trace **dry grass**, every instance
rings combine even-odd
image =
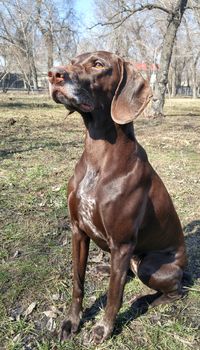
[[[84,334],[90,330],[94,320],[100,317],[105,298],[101,297],[107,292],[108,276],[96,272],[95,258],[100,251],[92,244],[85,289],[86,293],[85,308],[90,308],[85,315],[84,325],[76,337],[62,346],[58,343],[56,334],[71,299],[71,236],[66,204],[66,184],[73,171],[74,166],[82,151],[84,135],[83,125],[79,114],[74,114],[65,119],[64,107],[55,105],[46,96],[32,96],[0,95],[1,153],[1,216],[0,257],[1,261],[0,280],[1,287],[0,326],[0,349],[12,350],[31,349],[45,350],[50,349],[85,349],[82,340]],[[193,284],[189,289],[188,295],[182,300],[172,305],[160,307],[140,315],[137,302],[133,300],[134,295],[143,295],[149,292],[137,278],[128,282],[126,286],[123,306],[118,317],[114,336],[102,345],[90,349],[131,349],[150,350],[196,349],[200,348],[199,329],[200,285],[200,255],[198,246],[200,242],[199,195],[200,191],[200,101],[187,99],[167,100],[165,109],[167,116],[161,123],[155,120],[138,119],[135,125],[137,137],[148,153],[150,161],[161,176],[172,196],[184,228],[189,258],[189,269],[193,277]],[[36,302],[29,315],[25,314],[26,308]],[[108,258],[104,254],[103,261]]]

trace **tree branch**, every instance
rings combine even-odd
[[[8,38],[0,34],[0,38],[1,38],[6,41],[8,42],[13,46],[17,48],[25,53],[26,53],[26,50],[17,44],[13,42],[12,38]]]
[[[121,11],[118,12],[113,16],[106,22],[99,22],[92,26],[87,29],[92,29],[100,25],[100,26],[113,25],[117,25],[115,28],[115,29],[119,27],[121,25],[130,17],[136,13],[139,12],[146,10],[160,10],[168,14],[172,14],[172,11],[169,10],[159,5],[149,4],[145,4],[147,5],[142,5],[139,7],[135,9],[129,9],[125,8]],[[114,21],[112,21],[117,15],[121,15],[128,12],[130,13],[128,15],[122,19]]]
[[[187,10],[200,10],[200,6],[188,6],[184,9]]]

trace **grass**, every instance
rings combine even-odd
[[[84,306],[87,310],[84,320],[84,325],[77,336],[64,345],[60,345],[57,339],[58,330],[71,299],[71,236],[66,199],[66,184],[83,149],[84,129],[80,116],[74,113],[66,119],[64,107],[56,105],[46,96],[5,94],[0,96],[1,168],[1,190],[0,283],[0,349],[12,350],[27,349],[47,350],[86,349],[83,343],[84,336],[91,328],[95,318],[98,319],[102,313],[108,282],[108,275],[96,271],[95,257],[100,255],[99,249],[92,243],[87,273]],[[141,118],[136,121],[135,128],[138,139],[147,151],[151,162],[164,181],[173,199],[184,229],[189,259],[188,269],[193,277],[193,283],[184,299],[173,304],[152,309],[143,314],[139,314],[137,302],[133,299],[135,295],[144,295],[150,292],[136,277],[126,284],[123,305],[118,316],[114,336],[103,344],[95,347],[91,345],[90,349],[120,349],[151,350],[200,349],[199,331],[200,301],[200,221],[199,217],[200,169],[200,100],[182,99],[173,99],[166,102],[165,111],[167,116],[162,122]],[[30,305],[34,307],[28,315],[25,312]],[[105,253],[102,258],[105,262],[108,258]],[[89,317],[89,310],[93,317]]]

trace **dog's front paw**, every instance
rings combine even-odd
[[[60,337],[60,341],[62,342],[66,340],[71,338],[76,333],[77,333],[79,326],[80,322],[80,318],[74,317],[69,317],[68,319],[64,320],[64,321],[61,328]]]
[[[113,327],[106,322],[104,321],[100,321],[102,322],[98,322],[92,329],[90,336],[90,342],[97,344],[99,344],[103,342],[105,340],[109,338],[113,330]]]

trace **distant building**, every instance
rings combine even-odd
[[[156,79],[156,75],[159,68],[159,65],[155,64],[142,63],[138,62],[133,62],[135,69],[137,69],[142,75],[145,79],[149,80],[150,84],[152,88],[153,90],[155,85]]]
[[[0,91],[1,89],[4,93],[5,92],[9,90],[33,90],[33,87],[28,85],[24,79],[23,75],[19,73],[13,73],[7,72],[9,73],[1,72],[0,73]],[[38,75],[38,85],[39,89],[46,89],[48,88],[47,81],[46,73],[41,73],[43,74]]]
[[[138,71],[146,73],[151,72],[151,73],[153,72],[157,72],[159,68],[159,65],[155,64],[150,64],[144,63],[134,62],[134,64],[133,62],[134,66]]]
[[[0,72],[0,89],[4,91],[5,92],[10,89],[23,89],[25,88],[23,78],[22,80],[22,75],[21,75],[17,73],[6,73]]]

